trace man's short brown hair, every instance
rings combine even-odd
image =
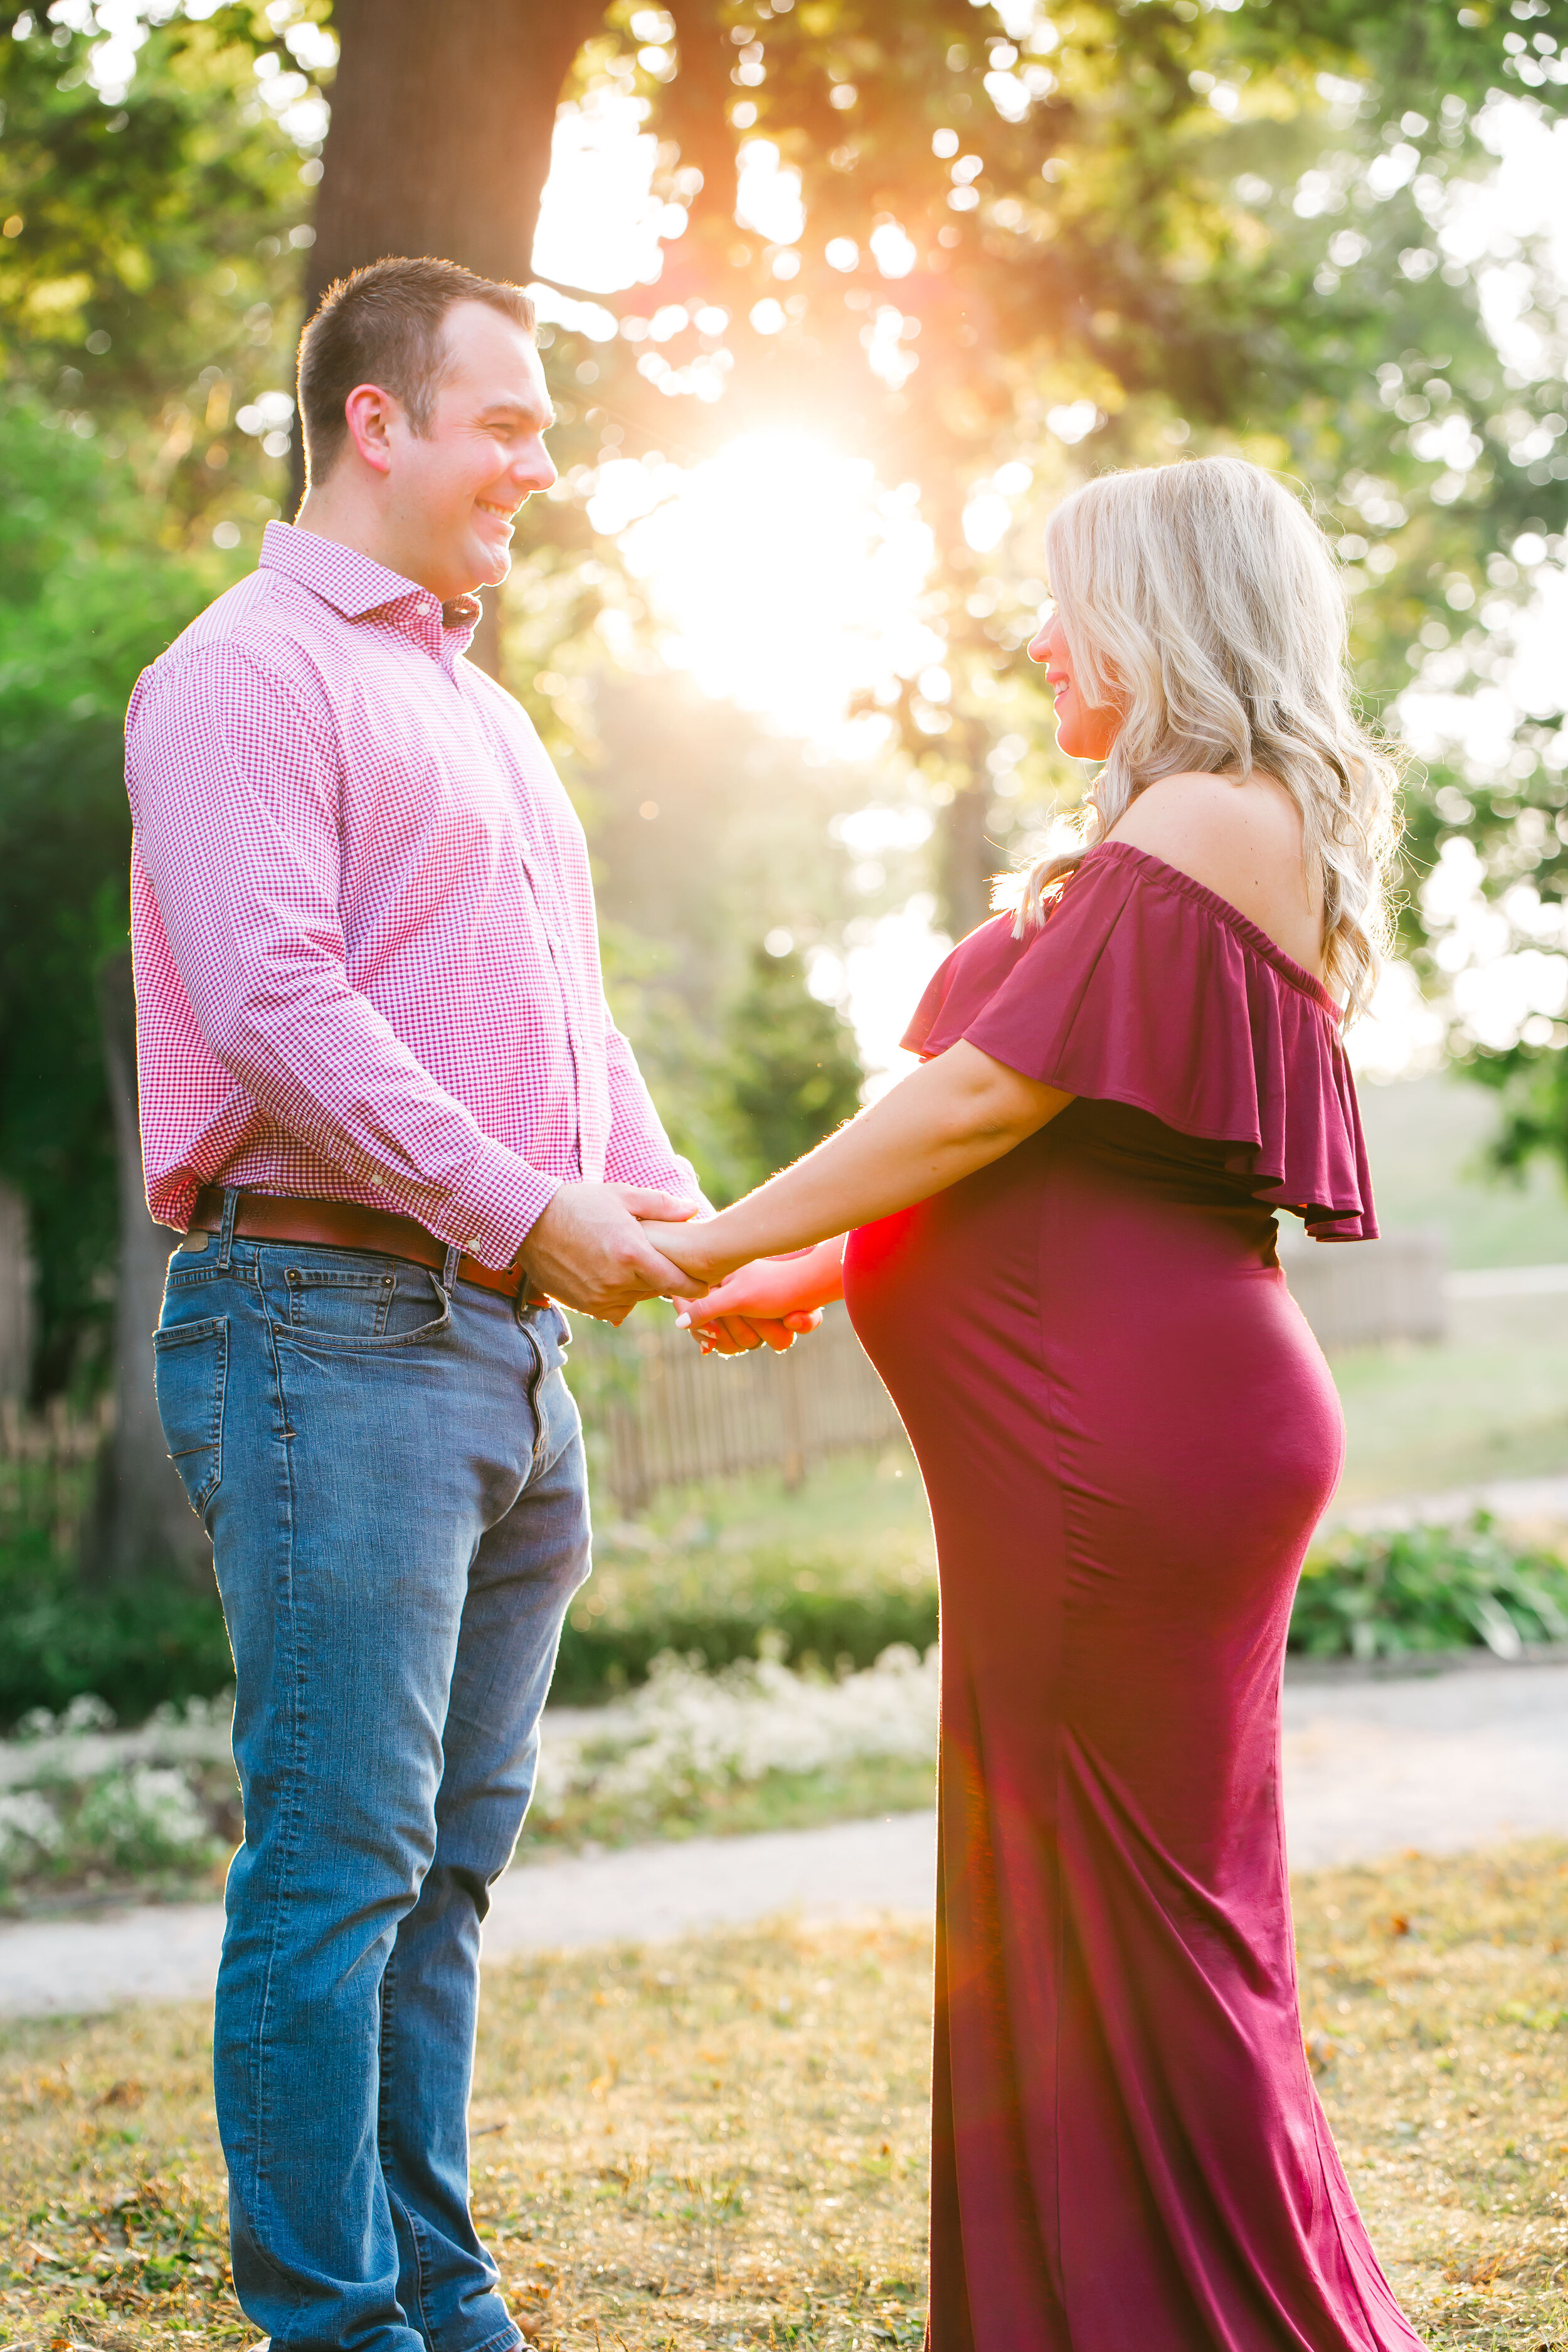
[[[310,481],[319,484],[331,473],[347,437],[345,401],[356,385],[372,383],[398,399],[416,435],[427,436],[446,362],[443,329],[447,312],[460,301],[484,302],[532,335],[536,320],[531,299],[517,285],[485,278],[453,262],[436,258],[385,257],[330,285],[300,339],[297,393]]]

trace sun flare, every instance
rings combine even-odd
[[[837,750],[867,749],[866,731],[846,719],[853,698],[867,693],[891,698],[895,680],[942,658],[942,640],[921,614],[933,557],[931,532],[920,518],[916,486],[880,486],[871,465],[809,435],[773,429],[747,434],[689,469],[657,460],[613,459],[601,466],[587,513],[595,530],[619,535],[623,562],[642,583],[664,634],[659,651],[672,666],[689,671],[706,693],[732,699],[787,733]]]

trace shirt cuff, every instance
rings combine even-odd
[[[478,1154],[431,1228],[443,1239],[454,1243],[486,1265],[500,1270],[512,1265],[529,1232],[560,1188],[561,1180],[547,1175],[490,1139],[484,1139]]]

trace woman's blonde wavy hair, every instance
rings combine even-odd
[[[1320,527],[1282,484],[1258,466],[1236,457],[1214,456],[1100,477],[1077,491],[1054,511],[1047,530],[1047,565],[1079,695],[1086,705],[1119,708],[1123,722],[1084,807],[1080,846],[1035,862],[1021,882],[1015,930],[1021,938],[1044,920],[1045,898],[1153,781],[1185,772],[1277,777],[1302,814],[1305,856],[1323,878],[1326,971],[1352,1018],[1367,1008],[1381,966],[1388,932],[1387,877],[1398,837],[1394,757],[1358,719],[1347,656],[1347,604],[1335,558]]]

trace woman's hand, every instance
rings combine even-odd
[[[702,1297],[683,1302],[677,1321],[690,1330],[704,1352],[738,1353],[760,1340],[779,1351],[790,1346],[795,1336],[817,1328],[823,1306],[842,1295],[842,1235],[812,1249],[746,1265]]]

